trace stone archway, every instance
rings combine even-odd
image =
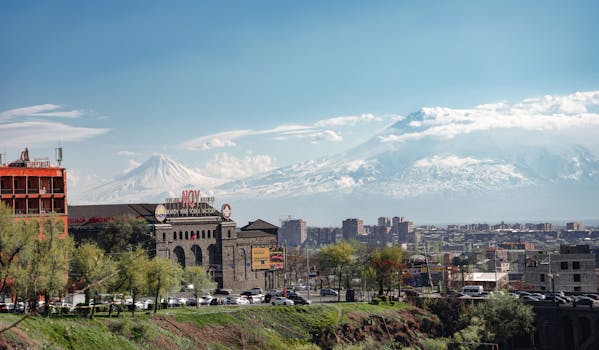
[[[195,266],[199,266],[203,265],[203,261],[202,250],[200,246],[198,245],[193,245],[191,248],[192,253],[193,253],[195,258],[194,260]]]
[[[177,261],[182,268],[184,268],[186,267],[185,258],[185,254],[184,249],[180,246],[176,246],[173,251],[176,256],[177,260]]]

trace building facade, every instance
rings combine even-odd
[[[284,220],[279,231],[279,242],[280,242],[289,246],[300,246],[306,241],[307,237],[307,226],[305,221],[301,219],[291,219],[287,220]]]
[[[350,218],[342,221],[342,233],[343,239],[348,240],[357,239],[359,235],[364,235],[364,229],[363,220],[354,218]]]
[[[277,233],[278,227],[259,220],[251,223],[238,230],[235,223],[230,217],[230,205],[224,204],[220,212],[213,208],[211,198],[202,199],[198,198],[190,203],[173,199],[163,204],[130,204],[73,206],[69,208],[70,231],[77,241],[83,238],[91,240],[102,228],[105,223],[113,221],[118,216],[131,215],[144,219],[148,224],[148,230],[152,238],[152,247],[148,248],[158,257],[165,257],[174,261],[184,268],[191,266],[205,266],[207,271],[220,288],[242,290],[255,287],[268,288],[276,288],[282,285],[282,270],[278,268],[271,268],[270,261],[258,268],[252,259],[258,247],[271,249],[278,247]]]
[[[16,219],[21,218],[25,220],[38,220],[40,223],[51,215],[55,215],[63,224],[63,231],[61,236],[65,237],[68,232],[67,192],[66,169],[52,165],[48,159],[30,159],[27,147],[21,154],[20,159],[7,164],[0,164],[0,201],[13,210],[12,214]],[[43,233],[43,225],[40,225],[40,233]]]
[[[595,268],[595,256],[591,253],[588,245],[579,245],[575,246],[561,245],[559,253],[540,251],[530,251],[526,252],[525,276],[525,283],[534,289],[551,291],[552,290],[570,292],[597,292]]]

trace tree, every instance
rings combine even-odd
[[[97,240],[98,246],[108,253],[121,253],[140,245],[147,250],[150,246],[153,238],[150,234],[150,229],[147,223],[144,219],[135,217],[131,215],[117,216],[114,221],[108,223],[104,229],[98,233]]]
[[[90,296],[102,291],[106,290],[106,286],[111,282],[111,278],[114,278],[116,270],[116,263],[111,259],[105,255],[104,251],[95,244],[91,243],[85,243],[75,249],[71,263],[71,278],[80,282],[85,293],[85,304],[89,306]]]
[[[370,260],[370,264],[374,269],[376,273],[376,279],[379,289],[379,296],[383,295],[384,291],[384,286],[387,285],[389,291],[395,281],[398,281],[399,275],[403,266],[403,251],[400,247],[392,246],[393,247],[388,247],[376,249],[372,255]]]
[[[339,291],[341,288],[342,278],[343,274],[355,258],[356,247],[348,242],[341,242],[336,244],[326,246],[319,252],[317,261],[318,266],[321,271],[331,269],[337,277]],[[340,299],[340,294],[338,294],[338,302]]]
[[[199,296],[203,293],[207,293],[211,290],[214,290],[216,287],[216,283],[212,281],[206,270],[204,266],[193,266],[191,267],[187,267],[184,271],[184,275],[183,280],[186,282],[184,283],[193,285],[193,293],[196,300],[196,307],[198,306],[197,301]]]
[[[15,220],[11,215],[11,210],[0,202],[0,294],[3,294],[8,286],[9,279],[16,284],[17,264],[18,258],[28,260],[27,254],[29,253],[38,233],[38,227],[37,222],[32,221],[28,222],[21,220]]]
[[[149,262],[147,274],[148,289],[150,293],[154,293],[155,298],[154,309],[154,313],[156,313],[160,296],[173,289],[179,287],[183,276],[183,272],[180,265],[167,258],[155,258]]]
[[[117,264],[117,279],[115,285],[112,289],[116,291],[122,291],[130,294],[132,298],[132,307],[131,311],[133,316],[135,309],[135,302],[138,296],[143,293],[146,293],[148,289],[148,285],[147,281],[148,277],[147,270],[148,270],[149,260],[145,251],[139,247],[135,250],[126,252],[122,254]]]
[[[54,215],[52,215],[43,222],[43,237],[35,241],[35,245],[33,259],[38,261],[36,272],[39,288],[44,292],[46,313],[49,315],[49,311],[50,297],[61,295],[64,291],[68,280],[69,262],[74,247],[74,243],[71,237],[59,238],[58,236],[64,232],[64,222]]]
[[[486,302],[477,304],[472,306],[469,313],[472,318],[477,317],[483,321],[487,332],[482,340],[503,344],[502,348],[512,348],[512,342],[515,337],[527,335],[531,334],[534,330],[534,314],[532,306],[524,304],[521,300],[512,297],[506,293],[495,294]]]

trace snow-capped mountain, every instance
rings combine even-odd
[[[486,205],[473,206],[468,203],[475,201],[493,205],[484,210],[494,213],[502,212],[511,217],[521,217],[523,213],[537,208],[533,215],[546,218],[556,215],[563,217],[581,217],[575,215],[593,215],[599,200],[599,157],[592,150],[593,142],[585,138],[597,132],[599,125],[599,115],[595,112],[599,103],[599,92],[572,95],[568,101],[549,96],[512,105],[500,104],[479,106],[472,109],[424,108],[391,125],[368,141],[344,153],[292,165],[220,186],[215,193],[242,201],[246,198],[259,198],[276,202],[273,210],[287,205],[295,213],[318,216],[325,203],[344,215],[390,215],[388,207],[394,206],[421,218],[426,210],[442,212],[461,207],[465,211],[476,211]],[[484,218],[485,214],[470,212],[475,216]],[[436,220],[443,220],[442,215],[436,214]],[[555,210],[547,210],[547,206],[553,206]],[[596,203],[590,209],[588,203]]]
[[[163,155],[156,155],[151,157],[142,164],[116,179],[87,191],[87,197],[93,198],[94,203],[120,203],[161,202],[167,197],[178,197],[184,189],[212,188],[222,183],[220,180],[202,175]]]

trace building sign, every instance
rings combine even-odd
[[[165,206],[160,204],[161,205],[157,205],[155,209],[155,217],[158,222],[164,222],[165,218],[166,220],[167,210]]]
[[[176,197],[172,198],[166,198],[164,205],[167,217],[203,216],[217,215],[217,211],[211,206],[214,201],[214,197],[202,197],[200,190],[183,190],[180,198]]]
[[[231,206],[227,203],[226,203],[222,205],[221,210],[222,218],[226,220],[229,220],[231,216]]]
[[[267,247],[251,247],[251,258],[252,262],[251,267],[252,270],[269,270],[271,267],[271,263],[270,259],[271,259],[270,249]]]
[[[285,265],[285,248],[283,247],[271,247],[270,250],[270,268],[273,270],[279,270],[284,269]]]

